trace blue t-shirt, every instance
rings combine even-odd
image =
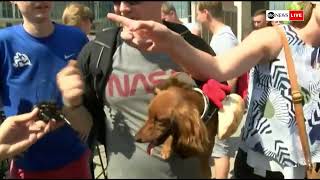
[[[56,75],[67,63],[71,59],[75,59],[83,46],[88,42],[86,35],[77,28],[54,23],[54,31],[50,36],[43,38],[37,38],[32,36],[26,32],[21,24],[0,30],[0,95],[6,117],[23,113],[30,112],[35,103],[46,100],[54,100],[62,107],[62,98],[56,84]],[[49,170],[58,168],[79,158],[88,147],[82,143],[77,134],[70,126],[66,125],[65,126],[49,133],[32,146],[21,156],[17,157],[16,163],[17,167],[30,171]]]

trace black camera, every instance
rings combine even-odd
[[[40,120],[42,120],[46,122],[48,122],[52,119],[54,119],[58,122],[59,121],[64,121],[68,122],[65,117],[62,113],[61,109],[59,108],[55,102],[43,101],[44,102],[40,102],[35,105],[34,108],[37,107],[39,108],[39,112],[38,116]]]

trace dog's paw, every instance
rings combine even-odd
[[[163,148],[161,150],[161,158],[165,160],[169,159],[171,155],[172,151],[171,147],[163,146]]]

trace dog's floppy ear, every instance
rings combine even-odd
[[[157,94],[161,91],[164,90],[168,89],[169,87],[174,85],[178,85],[179,83],[177,79],[173,77],[171,77],[167,79],[162,79],[158,82],[154,88],[154,93]]]
[[[166,79],[162,79],[158,82],[154,88],[154,93],[157,94],[162,90],[166,90],[167,89],[171,86],[182,87],[180,88],[190,89],[193,87],[197,86],[196,85],[195,81],[191,78],[191,76],[185,73],[176,73],[175,75],[171,76],[171,77]]]
[[[193,104],[186,102],[181,102],[175,109],[173,113],[173,129],[174,135],[173,133],[175,144],[175,150],[180,154],[185,154],[187,155],[191,153],[202,153],[207,150],[207,148],[209,145],[208,133],[206,128],[204,124],[200,118],[200,115],[196,108]]]
[[[192,87],[196,87],[197,85],[193,78],[191,77],[192,76],[184,72],[179,72],[177,73],[171,77],[177,79],[178,81],[188,85]]]
[[[154,87],[154,94],[157,94],[161,91],[166,89],[170,86],[171,82],[171,79],[161,79]]]

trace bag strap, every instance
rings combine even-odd
[[[306,131],[305,123],[304,119],[302,103],[302,96],[298,85],[297,78],[295,71],[295,68],[293,63],[292,56],[286,36],[283,30],[278,26],[275,27],[275,28],[281,37],[281,40],[284,47],[285,56],[287,65],[288,73],[289,78],[291,86],[291,90],[292,98],[295,110],[296,121],[298,129],[298,131],[301,143],[307,168],[312,168],[312,162],[310,154],[310,149],[308,141],[308,137]]]
[[[89,67],[90,71],[93,75],[93,87],[96,93],[96,95],[99,101],[103,101],[102,91],[104,87],[106,82],[110,75],[112,70],[113,58],[112,58],[115,51],[120,42],[118,34],[119,34],[120,28],[118,27],[113,27],[115,28],[111,28],[104,30],[104,31],[97,34],[96,39],[92,42],[100,46],[100,49],[93,49],[94,53],[91,60]]]

